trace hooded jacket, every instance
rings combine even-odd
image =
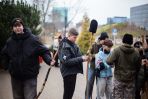
[[[3,65],[7,66],[9,71],[12,77],[19,79],[25,79],[36,78],[39,72],[39,56],[43,56],[42,57],[47,64],[50,64],[51,59],[49,51],[49,49],[45,47],[42,43],[40,43],[38,38],[34,35],[33,35],[29,29],[24,29],[24,33],[19,35],[13,32],[11,37],[7,40],[6,44],[2,51],[3,60],[5,60],[5,63],[8,63]]]
[[[141,64],[140,60],[140,56],[138,52],[138,51],[135,50],[133,46],[132,48],[132,46],[127,44],[124,44],[118,47],[119,48],[114,49],[112,53],[108,56],[107,61],[108,64],[113,64],[113,62],[115,66],[114,75],[117,80],[125,82],[130,81],[136,80],[135,79],[136,77],[138,72],[141,65],[140,62]]]

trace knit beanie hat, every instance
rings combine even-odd
[[[102,40],[106,40],[104,39],[108,38],[107,32],[102,32],[99,38],[97,39]]]
[[[122,42],[126,44],[132,45],[133,43],[133,36],[130,34],[125,34],[123,37]]]
[[[14,18],[11,23],[11,27],[16,26],[14,25],[22,24],[24,27],[24,23],[21,18]]]
[[[104,41],[103,45],[105,45],[109,47],[112,47],[113,46],[113,42],[110,40],[108,39]]]

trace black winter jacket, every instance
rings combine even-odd
[[[49,49],[47,49],[44,45],[40,43],[38,38],[29,31],[29,29],[24,29],[24,34],[18,35],[15,34],[17,33],[12,33],[12,36],[8,39],[6,44],[2,51],[3,61],[4,59],[3,63],[8,63],[3,65],[7,66],[9,71],[12,77],[19,79],[25,79],[36,78],[39,72],[39,61],[38,57],[41,56],[42,56],[43,60],[48,64],[50,64],[51,59]]]
[[[61,48],[59,50],[59,55],[58,55],[61,62],[61,66],[60,67],[63,78],[64,77],[72,74],[83,73],[83,64],[82,66],[83,59],[82,59],[80,51],[77,45],[73,43],[66,38],[63,43]]]

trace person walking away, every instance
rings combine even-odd
[[[12,34],[8,40],[7,40],[6,44],[2,50],[1,52],[2,58],[2,64],[5,64],[2,66],[5,66],[9,71],[11,76],[11,80],[13,95],[13,99],[33,99],[36,97],[37,93],[37,78],[39,71],[40,66],[39,65],[39,56],[41,56],[45,62],[49,65],[54,65],[55,60],[52,60],[49,50],[49,49],[44,46],[35,35],[32,34],[30,29],[27,29],[24,24],[24,23],[21,18],[14,18],[11,24]]]
[[[102,32],[100,36],[98,38],[97,42],[96,42],[93,44],[90,52],[91,52],[92,59],[89,65],[88,72],[88,81],[86,85],[85,96],[85,97],[89,97],[86,99],[92,99],[92,94],[94,82],[96,76],[95,75],[95,54],[99,52],[99,50],[102,46],[102,45],[104,42],[104,40],[108,39],[108,35],[107,32]]]
[[[105,96],[107,97],[105,99],[111,99],[112,87],[112,71],[111,67],[113,66],[107,64],[106,61],[106,60],[108,56],[111,52],[110,52],[113,45],[112,41],[110,40],[105,40],[102,48],[100,48],[100,51],[96,54],[95,59],[96,59],[95,61],[97,81],[97,99],[104,99]]]
[[[132,46],[133,42],[133,36],[131,34],[125,33],[127,34],[124,34],[122,41],[123,44],[120,46],[114,49],[112,53],[108,56],[107,61],[108,64],[113,64],[115,65],[114,72],[113,91],[113,98],[116,99],[134,99],[135,97],[135,79],[138,72],[141,64],[140,60],[140,56],[137,50]]]
[[[64,38],[62,42],[61,40],[60,47],[60,49],[58,55],[61,63],[60,66],[61,73],[63,78],[64,86],[64,90],[63,99],[72,99],[75,88],[76,82],[76,78],[78,73],[83,73],[83,65],[82,63],[89,60],[89,57],[84,55],[83,57],[81,54],[79,48],[75,43],[76,39],[77,39],[78,33],[76,29],[75,28],[71,28],[68,33],[68,37]]]

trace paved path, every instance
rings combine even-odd
[[[61,74],[59,68],[57,68],[53,67],[50,72],[47,82],[42,94],[41,95],[39,99],[62,99],[63,93],[63,83]],[[0,71],[0,99],[12,99],[12,93],[11,88],[10,77],[8,73],[4,71]],[[82,75],[83,74],[78,74],[77,76],[77,80],[75,92],[73,98],[74,99],[84,99],[84,95],[86,82],[85,75],[86,66],[84,66],[84,74]],[[43,63],[41,68],[40,71],[38,79],[38,89],[39,91],[43,82],[48,69],[48,66],[47,65]],[[94,88],[93,97],[93,99],[95,99],[96,92],[96,88]]]

